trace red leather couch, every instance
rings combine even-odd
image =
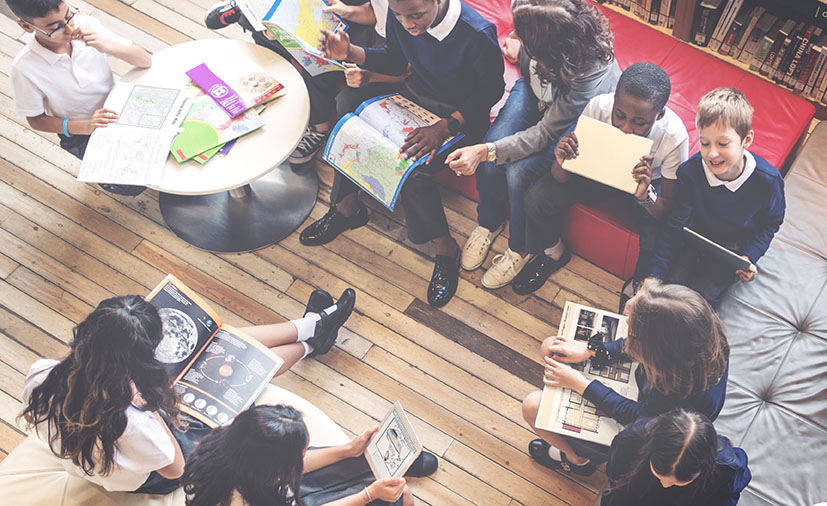
[[[648,61],[664,68],[672,80],[672,93],[668,105],[683,119],[689,133],[691,154],[698,151],[699,143],[694,121],[696,105],[704,94],[712,89],[723,86],[737,87],[745,93],[755,108],[753,125],[756,135],[751,150],[780,168],[802,136],[814,115],[815,109],[812,104],[780,88],[622,14],[600,7],[610,21],[615,38],[614,46],[617,59],[622,69],[637,61]],[[567,226],[567,239],[574,252],[586,259],[625,279],[632,275],[638,255],[638,236],[633,218],[618,212],[613,201],[573,205],[569,214]],[[513,30],[509,0],[464,0],[497,25],[500,42]],[[441,180],[473,199],[478,198],[473,177],[458,178],[447,172]],[[519,77],[519,70],[506,63],[506,90]],[[492,111],[492,116],[499,110],[496,106]]]

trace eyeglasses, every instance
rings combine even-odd
[[[40,28],[36,26],[30,21],[26,21],[32,28],[50,38],[56,33],[60,31],[65,29],[66,27],[79,12],[79,9],[68,4],[67,12],[65,16],[64,21],[57,24],[53,30],[47,31]]]

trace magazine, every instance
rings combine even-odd
[[[558,387],[545,386],[535,422],[537,428],[609,446],[613,439],[623,428],[620,424],[597,409],[596,406],[574,391]],[[603,333],[605,343],[626,337],[628,329],[625,316],[566,301],[559,329],[560,335],[577,340],[586,341],[595,333]],[[589,361],[570,365],[581,372],[588,380],[598,380],[611,388],[621,395],[630,399],[637,400],[639,395],[635,374],[638,364],[632,361],[621,361],[613,363],[601,369],[595,369]]]
[[[324,153],[325,160],[388,208],[393,210],[404,182],[413,169],[427,161],[428,154],[416,161],[402,158],[399,152],[408,134],[417,128],[434,124],[443,119],[396,93],[373,98],[362,103],[355,111],[342,117],[332,131]],[[461,133],[446,139],[437,154],[450,148],[465,135]]]
[[[402,477],[422,451],[423,447],[399,401],[396,401],[386,416],[378,430],[371,438],[366,448],[364,455],[376,479]]]
[[[91,136],[77,177],[78,181],[87,182],[138,185],[160,185],[171,144],[194,99],[195,91],[184,87],[168,88],[121,82],[117,83],[107,98],[104,106],[117,112],[119,116],[116,122],[95,130]]]
[[[158,308],[163,324],[163,338],[156,348],[155,355],[165,366],[181,399],[179,409],[213,428],[226,424],[252,404],[282,365],[284,361],[253,338],[232,327],[222,324],[221,319],[203,299],[170,274],[145,299]]]
[[[224,110],[229,116],[234,118],[253,107],[283,95],[284,86],[255,62],[241,54],[236,54],[230,59],[211,59],[187,71],[186,75]]]
[[[340,17],[332,13],[324,13],[322,9],[328,5],[324,0],[237,0],[236,2],[255,31],[267,30],[311,76],[333,71],[343,71],[344,67],[341,62],[324,57],[318,47],[322,28],[334,32],[338,30],[347,30],[348,26]]]

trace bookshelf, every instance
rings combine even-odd
[[[827,104],[804,95],[776,82],[771,78],[751,69],[749,63],[740,62],[736,57],[722,55],[716,50],[694,44],[690,40],[692,33],[692,23],[699,0],[676,0],[674,23],[671,29],[661,25],[650,24],[636,15],[633,10],[627,10],[616,3],[604,2],[601,6],[642,23],[654,29],[688,44],[697,49],[785,90],[795,94],[813,104],[816,109],[816,118],[820,120],[827,120]],[[768,11],[778,13],[779,17],[785,16],[800,21],[807,21],[824,27],[824,32],[827,33],[827,0],[811,0],[804,2],[793,2],[773,0],[757,0],[757,4],[765,6]],[[797,5],[794,9],[789,5]],[[822,16],[816,19],[815,15]],[[727,0],[723,0],[724,6]]]

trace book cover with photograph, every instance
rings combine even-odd
[[[145,299],[157,308],[163,322],[163,338],[156,348],[155,355],[165,366],[181,399],[179,406],[181,410],[213,428],[226,424],[252,404],[282,365],[284,361],[259,342],[238,329],[222,324],[220,317],[205,301],[170,273]]]
[[[545,386],[535,422],[537,428],[609,446],[614,438],[623,428],[619,423],[602,412],[593,404],[574,391],[559,387]],[[605,343],[626,337],[628,329],[625,316],[566,301],[559,327],[559,334],[568,338],[587,342],[591,336],[597,333],[603,333]],[[587,379],[600,381],[614,390],[619,394],[630,399],[637,400],[639,395],[635,374],[638,364],[630,360],[618,361],[600,369],[593,367],[590,360],[570,366],[582,373]]]

